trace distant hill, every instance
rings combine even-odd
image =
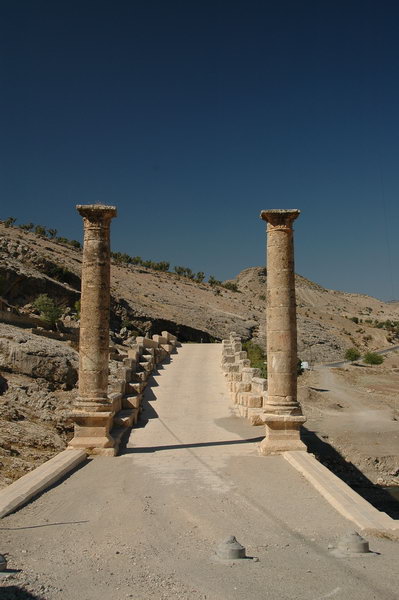
[[[125,265],[112,263],[112,306],[111,325],[114,336],[118,337],[122,328],[124,336],[139,332],[151,334],[167,329],[184,341],[219,341],[235,330],[243,338],[252,338],[265,344],[265,307],[267,276],[265,267],[252,267],[244,270],[232,281],[237,287],[237,291],[206,283],[198,283],[186,277],[137,265]],[[355,345],[362,350],[384,347],[395,341],[394,332],[376,326],[376,322],[399,321],[399,302],[385,303],[369,296],[329,290],[296,274],[298,329],[298,347],[301,358],[314,362],[330,361],[341,358],[348,347]],[[77,247],[10,226],[6,227],[3,222],[0,226],[0,293],[7,309],[13,307],[27,314],[33,313],[32,302],[40,293],[47,293],[65,308],[64,325],[78,326],[73,317],[73,308],[80,294],[81,250]]]

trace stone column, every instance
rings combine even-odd
[[[297,400],[297,340],[295,286],[293,237],[293,222],[300,214],[300,210],[285,210],[273,209],[261,211],[261,218],[267,222],[267,349],[268,397],[263,416],[266,424],[266,436],[259,446],[261,454],[274,454],[289,450],[307,450],[300,438],[300,427],[306,420],[302,413],[301,407]]]
[[[110,223],[112,218],[116,216],[116,208],[112,206],[96,205],[77,205],[77,210],[83,218],[84,226],[84,236],[81,295],[79,356],[79,385],[78,396],[72,417],[75,424],[75,435],[69,446],[73,448],[86,448],[90,454],[114,455],[114,441],[110,435],[114,413],[107,392],[108,383],[110,288]]]

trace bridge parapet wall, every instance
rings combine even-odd
[[[112,418],[112,426],[110,434],[115,442],[112,451],[107,449],[101,452],[97,450],[95,454],[108,455],[117,455],[121,440],[126,432],[137,424],[142,407],[143,394],[152,373],[160,363],[166,360],[176,349],[179,344],[176,338],[167,332],[162,332],[162,336],[153,335],[153,338],[137,337],[134,345],[127,349],[127,354],[122,354],[115,350],[111,353],[113,359],[117,361],[118,366],[108,387],[108,398],[111,404]],[[87,453],[92,453],[89,448]]]
[[[248,359],[247,352],[242,349],[242,343],[240,337],[234,332],[231,332],[229,338],[222,341],[222,369],[227,379],[227,383],[236,412],[240,416],[247,418],[253,425],[264,424],[261,415],[267,400],[267,380],[260,377],[260,370],[250,366],[250,360]]]

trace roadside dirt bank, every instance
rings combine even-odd
[[[338,368],[320,367],[303,375],[298,381],[300,398],[307,418],[305,437],[312,450],[324,464],[363,495],[369,495],[371,499],[391,503],[390,510],[396,511],[395,518],[399,518],[399,505],[383,491],[385,487],[399,486],[399,356],[397,351],[386,356],[383,364],[371,367],[358,364],[348,365]]]

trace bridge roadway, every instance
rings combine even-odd
[[[178,598],[185,600],[320,600],[393,600],[397,598],[399,543],[370,537],[370,548],[381,555],[347,559],[336,559],[327,548],[354,527],[343,518],[281,457],[262,457],[257,455],[257,444],[263,431],[232,415],[225,380],[220,368],[221,346],[214,344],[186,344],[155,375],[146,392],[142,425],[133,430],[123,454],[117,458],[100,458],[90,461],[64,481],[21,510],[1,521],[1,551],[9,553],[9,566],[23,570],[11,579],[0,581],[0,598],[44,598],[48,600],[120,600],[131,597],[137,600]],[[245,560],[233,565],[220,564],[211,558],[216,547],[228,535],[234,535],[246,547],[248,556],[258,557],[259,561]],[[24,584],[32,591],[31,595],[12,596],[11,592]]]

